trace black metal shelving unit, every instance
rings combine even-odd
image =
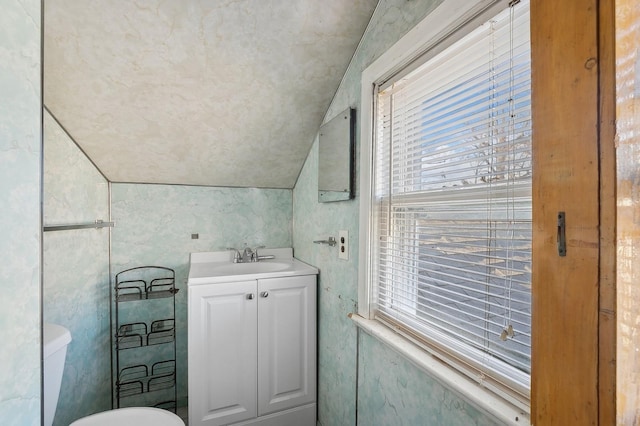
[[[141,266],[121,271],[115,275],[114,299],[115,325],[114,343],[115,361],[114,395],[117,408],[133,406],[150,406],[177,412],[175,295],[179,291],[175,286],[175,270],[159,266]]]

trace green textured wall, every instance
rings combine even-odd
[[[319,268],[319,373],[318,420],[322,426],[369,425],[428,425],[432,426],[489,425],[494,423],[472,406],[372,337],[357,329],[347,315],[356,311],[357,303],[359,216],[359,187],[354,200],[323,204],[317,202],[318,143],[316,138],[293,193],[294,246],[295,256]],[[381,0],[327,114],[327,121],[349,106],[360,112],[360,83],[362,71],[436,7],[441,1]],[[349,230],[350,261],[338,260],[336,248],[315,244],[311,241],[334,236],[342,229]],[[356,124],[356,142],[359,141],[360,127]],[[356,151],[360,150],[357,142]]]
[[[40,425],[40,243],[41,83],[41,2],[36,0],[1,0],[0,5],[0,234],[0,288],[0,338],[3,343],[0,354],[0,425]]]

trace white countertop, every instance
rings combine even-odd
[[[232,250],[209,252],[191,253],[188,280],[188,286],[217,283],[243,281],[269,278],[319,274],[317,268],[295,259],[291,248],[278,248],[276,249],[258,249],[259,255],[274,255],[275,259],[269,259],[248,263],[233,263],[233,254]]]

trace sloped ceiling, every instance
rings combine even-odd
[[[114,182],[158,183],[274,188],[292,188],[327,109],[376,5],[377,0],[93,0],[45,0],[44,104],[108,179]]]

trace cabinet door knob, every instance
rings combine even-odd
[[[249,301],[250,300],[254,299],[254,294],[252,293],[250,293],[246,295],[246,297]]]
[[[261,293],[261,296],[265,298],[268,297],[269,294],[268,291],[265,291]]]

